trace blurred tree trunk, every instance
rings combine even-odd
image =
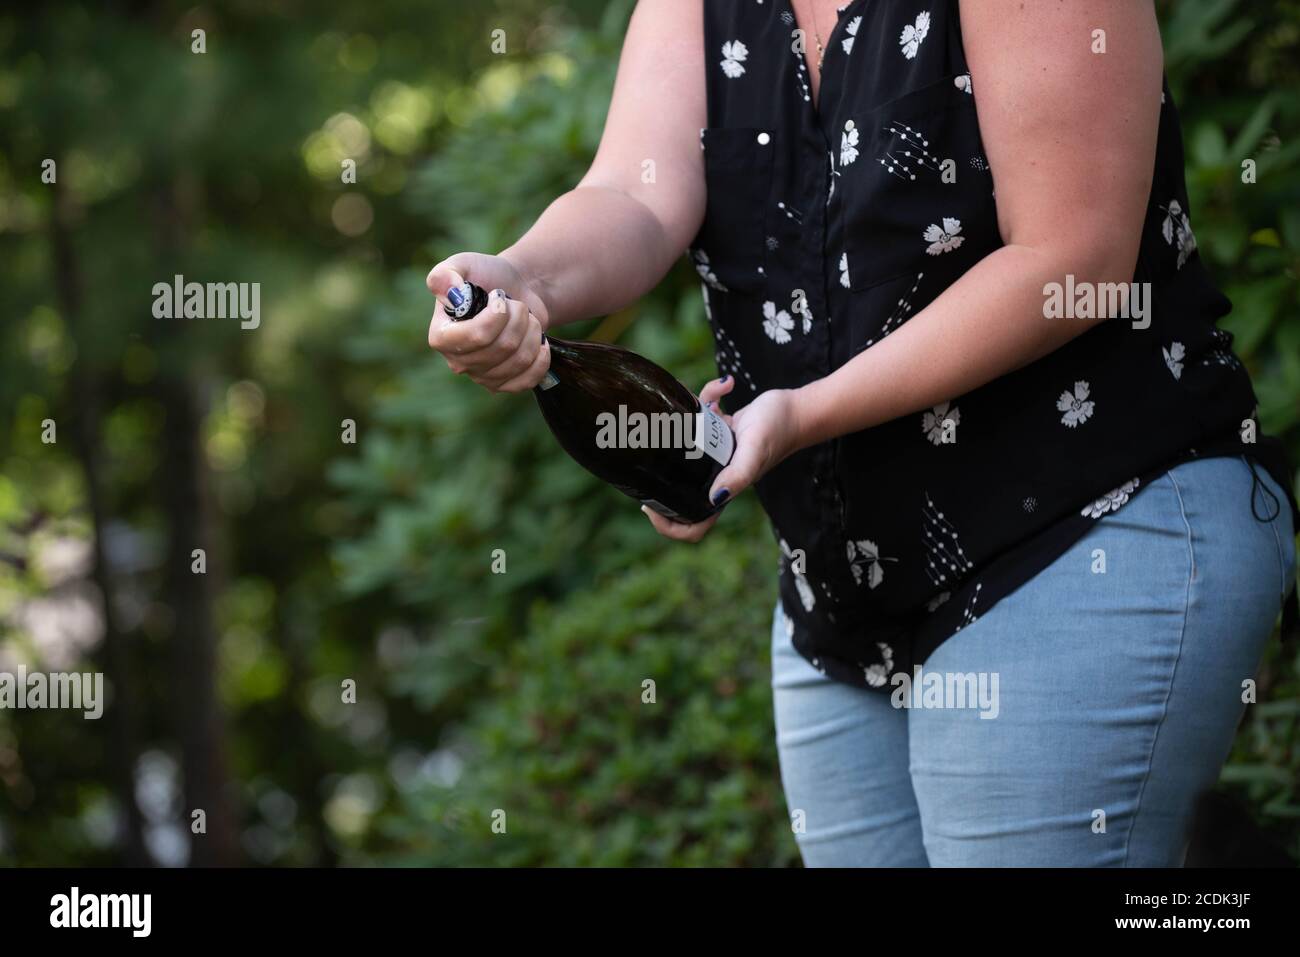
[[[174,615],[172,637],[176,727],[181,746],[185,805],[182,822],[189,831],[194,810],[204,811],[207,833],[190,835],[192,866],[232,866],[240,862],[239,837],[228,771],[224,717],[217,695],[217,641],[213,615],[213,580],[220,571],[202,443],[203,405],[195,378],[188,366],[186,349],[175,338],[185,327],[179,319],[157,319],[156,338],[165,356],[153,389],[166,414],[159,464],[160,499],[168,524],[165,588]],[[185,234],[173,179],[168,178],[154,191],[160,280],[171,280]],[[193,572],[193,549],[205,550],[206,573]]]
[[[103,598],[103,643],[96,657],[113,696],[104,718],[108,734],[108,768],[110,784],[122,812],[122,861],[129,866],[153,865],[144,841],[143,817],[136,799],[134,775],[138,756],[135,728],[135,693],[128,636],[121,631],[114,603],[113,573],[105,553],[104,540],[107,512],[101,465],[101,411],[99,403],[102,385],[86,333],[81,276],[77,256],[70,232],[75,210],[65,187],[55,181],[52,207],[51,232],[55,284],[62,314],[74,342],[80,342],[69,376],[76,413],[72,439],[83,472],[92,527],[92,579]]]
[[[291,624],[283,619],[283,615],[277,610],[276,642],[288,665],[288,675],[282,697],[282,718],[285,736],[295,744],[299,760],[294,763],[295,799],[300,803],[304,822],[314,839],[312,867],[337,867],[340,859],[325,817],[325,801],[320,784],[332,770],[317,744],[317,729],[304,710],[308,695],[308,682],[311,672],[310,665]]]
[[[216,690],[217,661],[211,580],[218,573],[201,445],[202,409],[191,385],[177,374],[163,373],[157,385],[157,394],[166,409],[159,473],[169,534],[166,556],[166,588],[173,615],[173,684],[184,775],[185,810],[182,822],[188,827],[195,809],[205,811],[207,834],[191,834],[192,866],[231,866],[239,862],[239,844],[228,775],[224,719]],[[205,549],[207,568],[205,575],[191,572],[195,548]]]

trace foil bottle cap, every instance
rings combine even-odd
[[[472,284],[467,281],[459,285],[451,287],[447,293],[449,307],[447,311],[452,318],[459,320],[467,318],[473,307],[474,297]]]

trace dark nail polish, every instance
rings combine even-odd
[[[720,384],[725,384],[730,378],[730,374],[722,376],[720,380],[719,379]]]
[[[712,504],[716,506],[720,505],[729,499],[731,493],[728,489],[722,488],[715,493],[712,499]]]

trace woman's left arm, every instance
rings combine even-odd
[[[951,400],[1050,353],[1101,320],[1044,317],[1044,286],[1073,274],[1076,284],[1132,282],[1152,179],[1161,100],[1163,54],[1151,0],[980,0],[960,4],[962,31],[976,99],[981,135],[994,182],[1002,246],[983,259],[905,324],[831,374],[795,390],[764,393],[734,416],[738,448],[731,464],[718,476],[710,495],[736,494],[794,451]],[[683,540],[698,540],[712,522],[687,527],[654,522],[662,533]],[[730,391],[733,382],[713,381],[700,394],[711,402]],[[1105,53],[1094,53],[1094,30],[1105,30]]]

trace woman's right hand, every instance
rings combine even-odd
[[[549,367],[550,350],[544,336],[550,319],[544,302],[511,262],[500,257],[464,251],[444,260],[431,269],[425,283],[438,300],[430,325],[428,339],[430,347],[442,354],[452,372],[465,375],[494,392],[521,392],[539,384]],[[490,292],[487,306],[475,317],[456,323],[444,312],[447,290],[467,280]]]

